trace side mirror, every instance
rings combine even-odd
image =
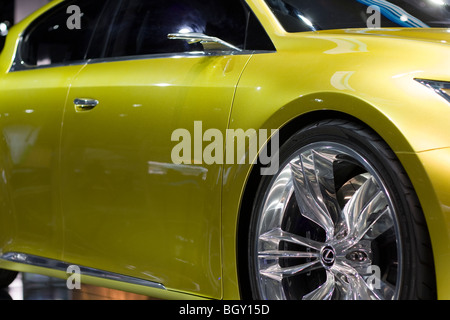
[[[235,51],[242,51],[242,49],[236,47],[231,44],[224,41],[216,37],[212,37],[201,33],[175,33],[171,34],[168,34],[168,39],[175,40],[186,40],[190,44],[197,43],[201,43],[207,49],[218,50],[226,48],[227,50],[231,49]]]

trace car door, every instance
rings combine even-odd
[[[64,120],[61,157],[62,179],[62,201],[65,235],[64,259],[73,263],[161,284],[167,288],[219,298],[221,294],[221,183],[223,174],[221,162],[206,164],[201,153],[202,148],[212,142],[203,142],[203,133],[211,128],[225,135],[236,85],[252,52],[248,50],[238,51],[225,46],[213,51],[206,50],[200,43],[189,44],[186,40],[168,40],[168,33],[208,33],[244,50],[248,11],[240,0],[203,1],[199,0],[182,1],[126,0],[122,4],[108,34],[109,41],[103,53],[84,68],[71,84]],[[175,164],[172,158],[173,148],[178,144],[177,130],[190,133],[192,150],[190,163]]]
[[[12,67],[8,72],[0,77],[0,128],[1,136],[0,149],[1,175],[0,184],[2,189],[0,222],[1,246],[3,253],[12,252],[24,253],[53,259],[61,257],[62,241],[59,194],[59,149],[64,108],[69,86],[72,80],[85,64],[84,58],[95,22],[102,11],[102,1],[75,0],[63,3],[50,10],[29,25],[21,37]],[[68,5],[82,6],[85,10],[81,20],[84,24],[84,30],[69,30],[66,26]]]

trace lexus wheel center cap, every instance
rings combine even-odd
[[[323,248],[321,252],[321,261],[324,266],[328,268],[333,266],[335,262],[336,258],[336,254],[334,249],[330,246],[327,246]]]

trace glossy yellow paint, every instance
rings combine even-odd
[[[5,228],[1,234],[3,251],[8,252],[12,248],[17,251],[44,256],[51,254],[49,258],[60,258],[62,237],[60,225],[59,178],[59,164],[61,121],[64,110],[63,106],[70,82],[80,69],[79,67],[65,67],[61,69],[25,71],[21,73],[11,73],[4,77],[0,77],[1,94],[0,92],[2,142],[1,143],[1,165],[3,178],[0,183],[3,191],[2,200],[3,212],[8,212],[7,221],[2,221],[1,226]]]
[[[202,121],[203,131],[214,128],[226,133],[236,83],[249,57],[248,55],[213,57],[179,57],[94,64],[86,66],[75,79],[70,89],[63,124],[61,170],[61,191],[65,238],[64,259],[81,265],[93,265],[97,268],[162,283],[168,287],[221,299],[221,250],[220,217],[222,165],[173,165],[170,152],[176,143],[171,141],[173,132],[180,127],[193,132],[194,121]],[[71,103],[75,98],[94,97],[100,104],[91,112],[77,112]]]
[[[321,118],[340,116],[359,119],[377,132],[398,155],[413,181],[424,209],[432,240],[437,272],[439,298],[447,299],[450,287],[448,282],[450,235],[448,220],[449,209],[444,204],[450,193],[440,191],[429,183],[428,168],[417,170],[423,165],[416,154],[426,155],[429,150],[450,147],[450,139],[448,123],[450,104],[430,90],[415,82],[414,78],[450,81],[450,61],[449,57],[450,29],[422,30],[418,29],[374,30],[337,30],[291,34],[284,32],[268,9],[259,1],[249,1],[277,48],[277,54],[254,55],[248,65],[239,84],[231,118],[231,128],[252,128],[281,129],[297,119],[300,130],[302,115],[307,122],[310,115]],[[240,298],[238,272],[235,261],[239,245],[237,238],[240,215],[251,214],[239,211],[244,201],[243,196],[252,166],[226,166],[224,171],[228,173],[224,181],[223,204],[224,266],[224,296],[231,299]],[[448,166],[447,157],[435,158],[434,170]],[[435,176],[441,184],[448,183],[449,175]]]
[[[450,299],[450,281],[447,271],[450,267],[449,181],[450,139],[448,123],[450,103],[417,82],[413,78],[450,81],[449,29],[339,30],[290,34],[284,31],[262,0],[247,0],[275,44],[278,52],[214,57],[172,57],[101,63],[8,73],[19,36],[30,22],[47,8],[41,10],[12,29],[0,58],[0,125],[3,139],[0,145],[2,176],[0,180],[1,196],[0,248],[4,252],[22,252],[140,278],[164,284],[170,290],[163,292],[88,277],[88,282],[165,298],[192,298],[196,296],[219,299],[240,299],[237,258],[239,218],[250,213],[241,211],[243,196],[252,169],[251,165],[209,165],[176,166],[171,162],[172,132],[179,128],[192,129],[194,121],[203,121],[204,129],[282,129],[294,121],[299,128],[313,115],[314,119],[338,116],[357,119],[377,131],[396,153],[410,176],[425,212],[432,239],[440,298]],[[77,112],[72,102],[77,98],[98,99],[99,104],[93,111]],[[47,272],[64,278],[64,274],[0,261],[0,267],[32,272]]]

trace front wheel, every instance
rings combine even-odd
[[[338,299],[390,300],[395,299],[435,299],[435,286],[433,260],[430,241],[423,214],[411,184],[396,156],[376,134],[362,126],[339,120],[317,122],[300,131],[285,143],[280,150],[280,168],[276,175],[262,178],[253,209],[249,237],[249,273],[253,299],[317,299],[321,300]]]

